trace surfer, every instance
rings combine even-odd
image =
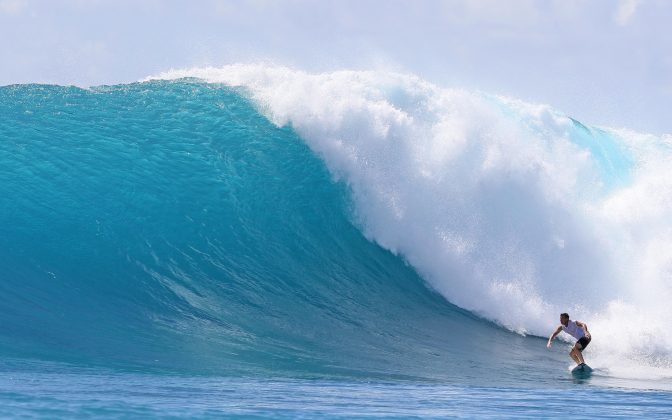
[[[546,348],[550,348],[554,339],[563,331],[577,339],[577,341],[569,354],[572,359],[579,365],[586,365],[581,352],[587,347],[591,340],[591,336],[588,330],[588,326],[584,323],[580,321],[571,321],[567,313],[563,313],[559,316],[561,324],[549,338]]]

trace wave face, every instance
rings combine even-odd
[[[275,127],[237,90],[198,82],[153,82],[88,90],[54,86],[18,86],[1,88],[0,209],[1,313],[0,354],[108,366],[218,374],[390,376],[413,377],[464,377],[475,371],[464,361],[490,358],[500,347],[526,354],[524,345],[450,304],[430,289],[402,260],[364,238],[352,222],[352,203],[345,185],[334,182],[324,164],[291,129]],[[454,335],[469,337],[467,345],[451,346]],[[484,348],[483,356],[467,357],[473,348]],[[499,345],[486,345],[485,337],[500,337]],[[484,370],[487,362],[472,362]]]
[[[71,87],[26,85],[0,88],[0,230],[1,315],[0,351],[8,355],[197,372],[323,375],[391,375],[446,379],[493,378],[492,368],[524,369],[530,361],[549,357],[539,340],[517,336],[477,318],[472,313],[522,334],[547,335],[562,310],[588,322],[595,338],[590,350],[597,365],[620,373],[648,368],[652,375],[671,376],[672,338],[666,330],[672,258],[670,139],[586,126],[551,109],[489,95],[440,88],[410,76],[364,72],[315,74],[258,65],[170,72],[157,77],[165,80],[87,90]]]

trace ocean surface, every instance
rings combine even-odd
[[[441,88],[412,75],[351,71],[317,74],[273,66],[239,65],[168,72],[134,84],[93,87],[18,85],[0,87],[0,417],[220,417],[321,418],[390,417],[535,418],[672,416],[672,308],[672,137],[588,125],[546,106],[479,92]],[[558,340],[547,350],[546,338],[557,325],[560,311],[588,323],[593,339],[584,356],[596,372],[589,378],[571,377],[570,342]]]

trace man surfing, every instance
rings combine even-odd
[[[591,340],[591,336],[588,330],[588,326],[584,323],[579,321],[571,321],[567,313],[563,313],[559,316],[561,324],[549,338],[546,348],[550,348],[554,339],[563,331],[577,339],[577,341],[569,354],[572,359],[580,366],[585,365],[585,361],[581,352],[587,347]]]

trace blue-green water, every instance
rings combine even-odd
[[[33,371],[25,368],[3,368],[0,383],[0,416],[89,417],[179,417],[202,418],[214,417],[255,418],[363,418],[367,417],[444,418],[563,418],[586,415],[592,418],[623,417],[669,418],[672,403],[668,392],[602,388],[579,383],[559,388],[538,387],[525,381],[514,387],[495,387],[484,384],[479,386],[424,381],[394,380],[266,378],[168,375],[114,372],[99,368],[67,368],[57,365],[38,365]]]
[[[348,183],[334,180],[323,160],[313,152],[291,126],[278,127],[267,120],[241,90],[184,79],[87,89],[71,87],[27,85],[0,87],[0,416],[190,416],[351,417],[360,416],[565,417],[569,415],[668,417],[672,412],[672,397],[664,380],[620,379],[598,369],[592,378],[576,382],[568,373],[567,346],[559,342],[550,352],[542,339],[515,334],[454,305],[426,283],[406,261],[363,236]]]

